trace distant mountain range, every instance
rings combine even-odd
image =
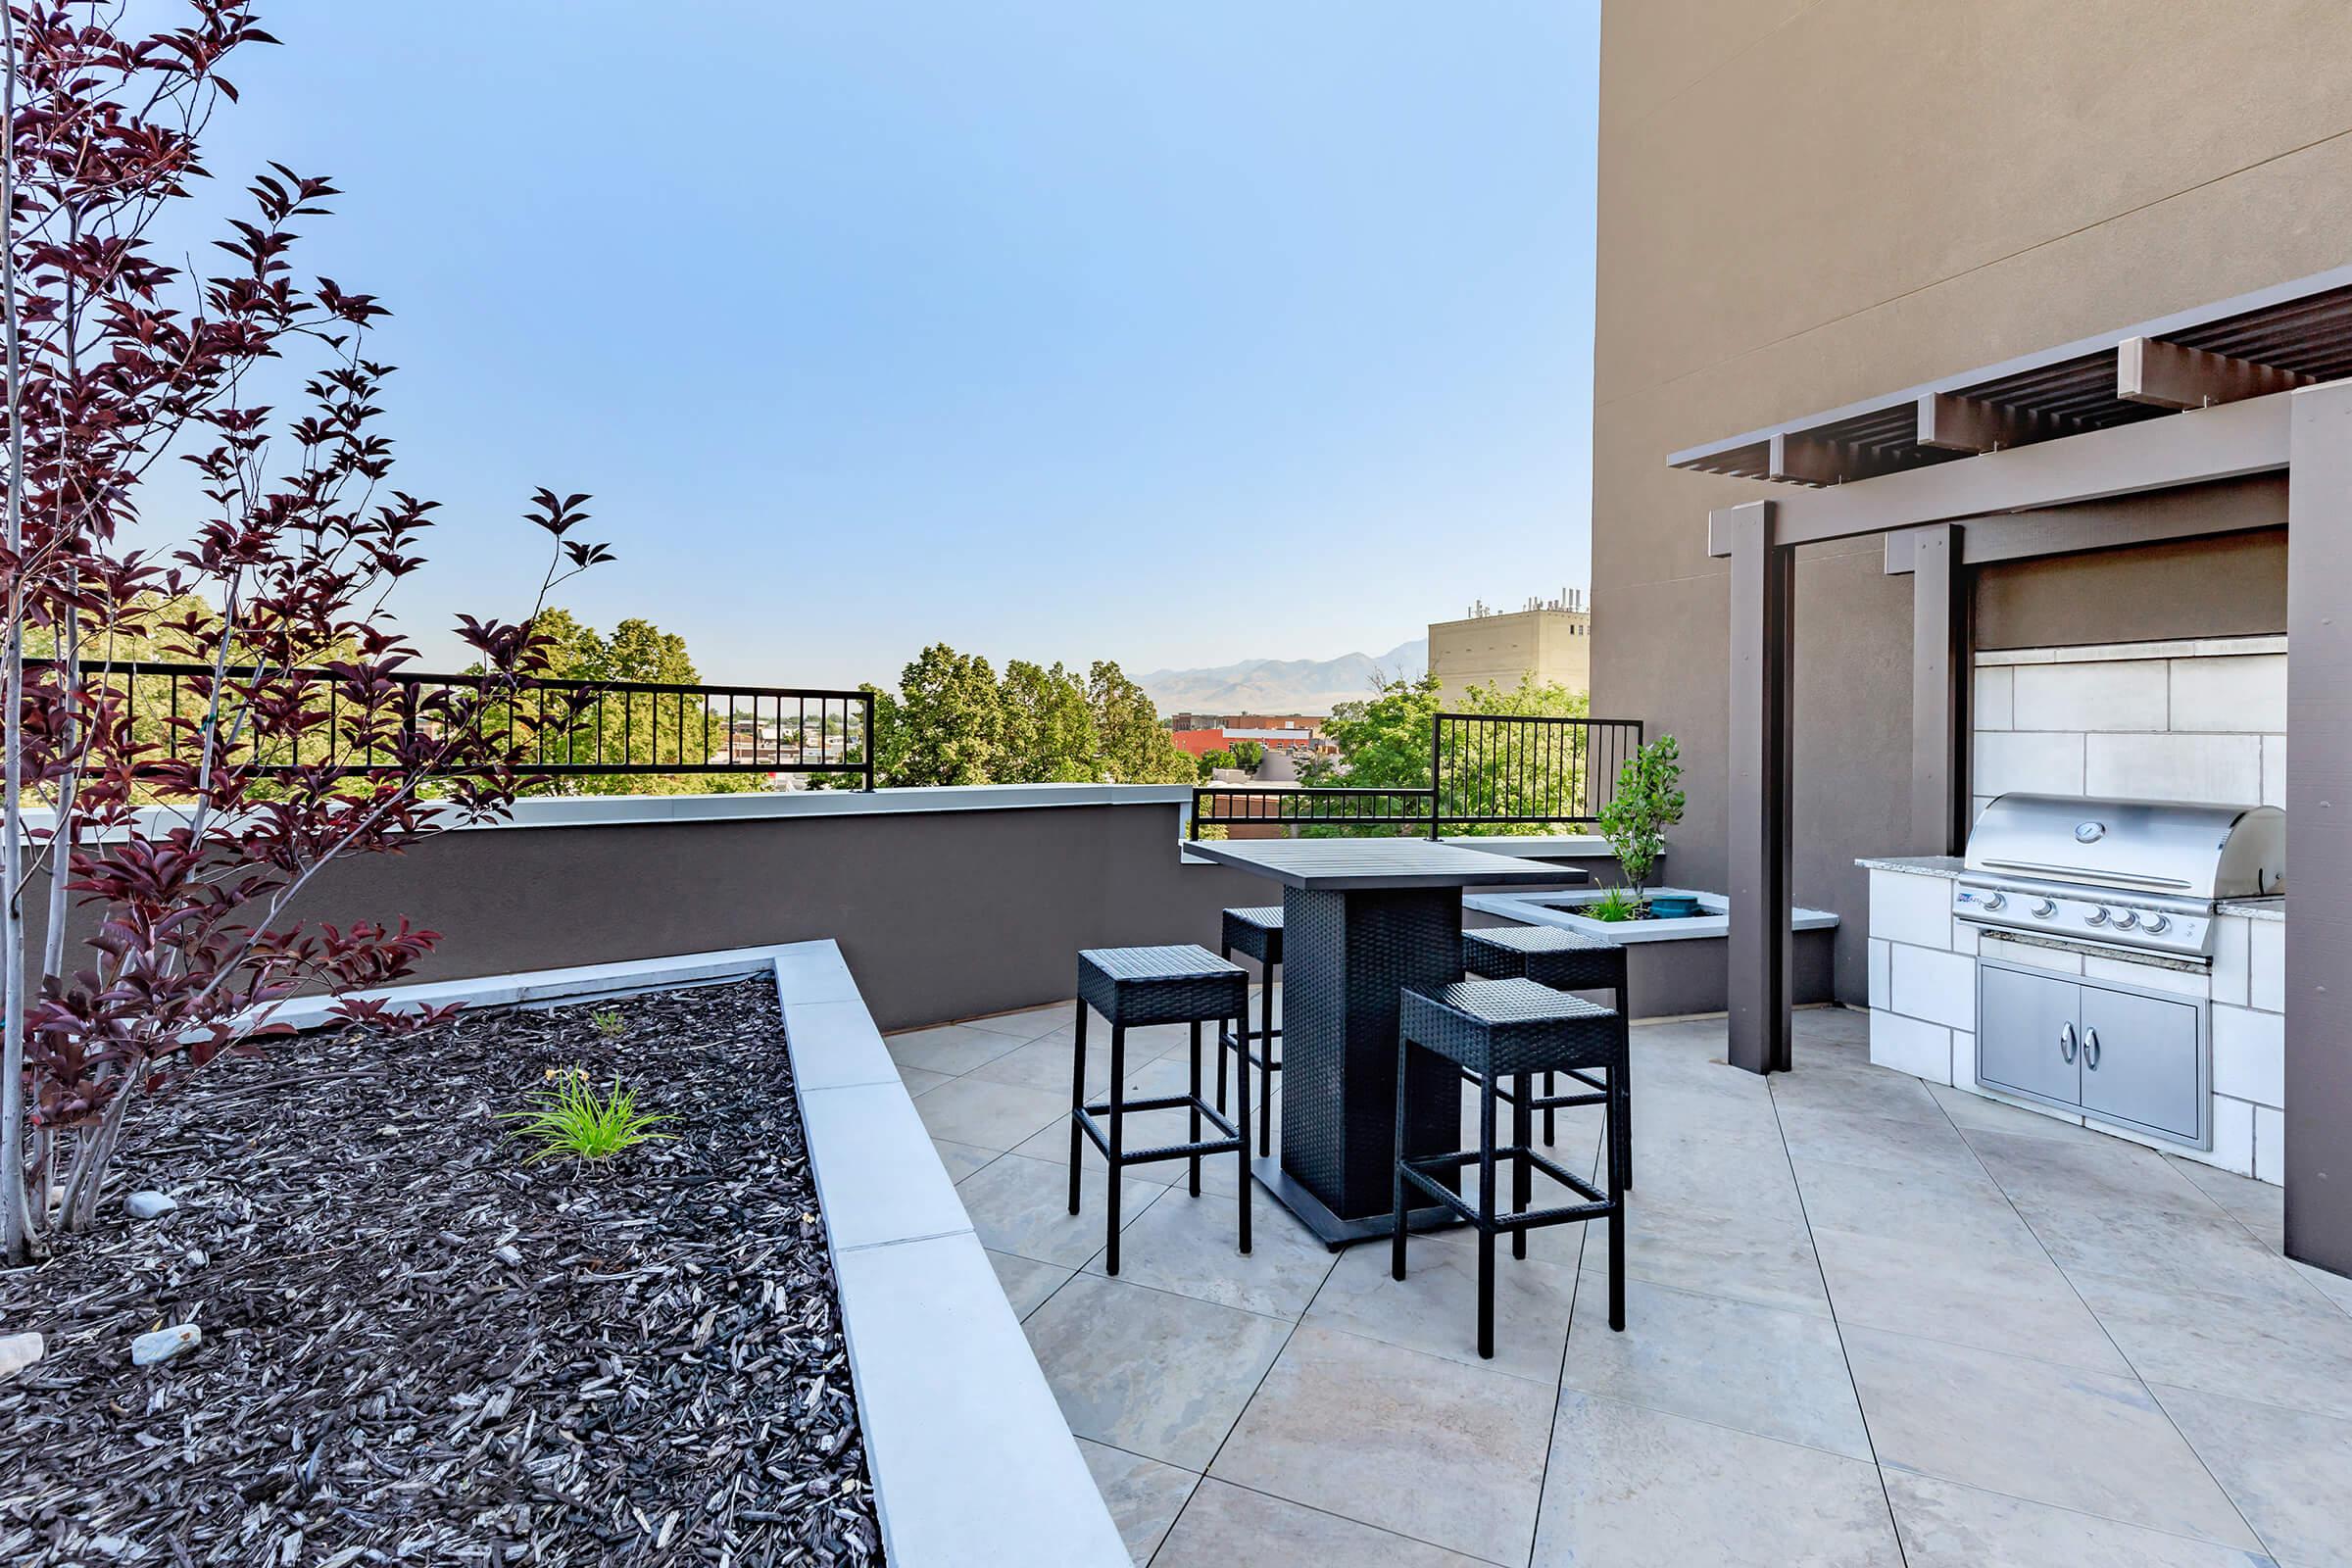
[[[1418,679],[1427,670],[1428,649],[1426,638],[1405,642],[1378,656],[1352,653],[1325,661],[1251,660],[1217,667],[1156,670],[1135,677],[1163,715],[1183,711],[1326,714],[1339,702],[1363,700],[1372,694],[1375,677]]]

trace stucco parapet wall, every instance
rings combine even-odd
[[[1011,784],[979,786],[879,789],[875,791],[807,791],[667,796],[535,797],[517,801],[509,819],[469,824],[450,823],[446,831],[508,830],[533,828],[669,824],[1117,806],[1189,807],[1193,786],[1153,784]],[[184,809],[151,806],[138,811],[141,832],[158,835],[187,820]],[[45,831],[54,823],[51,811],[37,808],[24,813],[28,830]]]

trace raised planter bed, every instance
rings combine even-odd
[[[1696,899],[1700,912],[1693,916],[1617,921],[1596,920],[1581,911],[1607,895],[1605,890],[1540,891],[1467,895],[1465,902],[1467,923],[1547,924],[1626,945],[1631,1002],[1636,1016],[1652,1017],[1722,1011],[1727,1004],[1726,968],[1730,915],[1728,900],[1718,893],[1667,886],[1648,890],[1652,899],[1679,895]],[[1839,917],[1832,911],[1802,908],[1793,911],[1794,1000],[1803,1003],[1829,1001],[1833,995],[1832,946]]]
[[[157,1188],[178,1203],[160,1218],[134,1222],[114,1200],[104,1229],[40,1266],[0,1275],[0,1327],[43,1331],[49,1353],[0,1389],[0,1561],[16,1564],[120,1561],[205,1563],[881,1561],[881,1543],[835,1286],[770,974],[722,985],[558,1008],[482,1010],[410,1040],[313,1034],[219,1068],[134,1123],[119,1167],[122,1191]],[[575,1062],[606,1083],[617,1068],[674,1137],[592,1165],[525,1157],[497,1115]],[[202,1344],[160,1365],[133,1368],[129,1342],[159,1324],[198,1327]]]

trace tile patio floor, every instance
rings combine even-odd
[[[1723,1066],[1721,1020],[1642,1025],[1634,1031],[1638,1191],[1629,1209],[1629,1332],[1605,1327],[1605,1234],[1596,1226],[1538,1232],[1526,1263],[1498,1259],[1498,1358],[1474,1356],[1470,1243],[1458,1233],[1415,1241],[1411,1280],[1391,1282],[1383,1246],[1332,1255],[1260,1193],[1252,1256],[1235,1253],[1232,1156],[1213,1162],[1196,1201],[1175,1163],[1127,1178],[1122,1276],[1102,1276],[1102,1168],[1090,1162],[1085,1213],[1064,1213],[1069,1017],[1067,1006],[894,1036],[889,1043],[1139,1565],[1873,1565],[2097,1568],[2352,1565],[2352,1284],[2282,1259],[2279,1191],[1868,1065],[1865,1013],[1800,1012],[1797,1072],[1765,1081]],[[1131,1093],[1183,1082],[1183,1029],[1131,1035]],[[1558,1139],[1591,1160],[1598,1123],[1581,1111]]]

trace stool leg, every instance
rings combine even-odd
[[[1406,1244],[1407,1232],[1407,1214],[1403,1172],[1406,1108],[1403,1087],[1405,1083],[1409,1042],[1400,1028],[1397,1057],[1396,1082],[1398,1089],[1395,1118],[1393,1165],[1392,1169],[1394,1225],[1392,1254],[1392,1278],[1400,1282],[1407,1277]]]
[[[1216,1108],[1221,1112],[1226,1109],[1227,1092],[1227,1070],[1226,1052],[1222,1041],[1223,1027],[1220,1023],[1220,1038],[1216,1063]],[[1245,1032],[1237,1037],[1236,1046],[1245,1055],[1245,1071],[1248,1046],[1247,1036]],[[1228,944],[1220,951],[1224,961],[1231,962],[1232,949]]]
[[[1190,1108],[1190,1141],[1197,1145],[1201,1140],[1201,1117],[1200,1107],[1202,1085],[1201,1025],[1197,1019],[1190,1025],[1190,1094],[1193,1104]],[[1199,1154],[1195,1153],[1189,1159],[1190,1195],[1197,1198],[1200,1195],[1200,1162]],[[1220,1045],[1218,1055],[1221,1064],[1224,1054]]]
[[[1544,1142],[1546,1148],[1554,1147],[1555,1139],[1554,1108],[1546,1104],[1544,1113]],[[1548,1100],[1556,1094],[1555,1074],[1547,1070],[1544,1075],[1543,1095]],[[1526,1140],[1524,1133],[1520,1141],[1524,1144]]]
[[[1111,1062],[1108,1109],[1108,1165],[1106,1187],[1107,1233],[1105,1266],[1106,1275],[1115,1276],[1119,1270],[1120,1201],[1123,1173],[1123,1089],[1126,1025],[1115,1022],[1112,1027]]]
[[[1480,1154],[1481,1187],[1478,1254],[1477,1348],[1481,1359],[1493,1359],[1494,1306],[1495,1150],[1495,1076],[1490,1071],[1481,1078],[1481,1132]]]
[[[1261,965],[1261,976],[1264,982],[1261,991],[1260,1027],[1258,1042],[1260,1074],[1258,1110],[1261,1117],[1259,1135],[1260,1154],[1270,1156],[1271,1127],[1273,1028],[1271,1017],[1273,1004],[1272,995],[1276,965]],[[1246,1121],[1243,1130],[1247,1134]]]
[[[1629,1193],[1634,1188],[1633,1159],[1633,1141],[1630,1110],[1630,1013],[1628,1009],[1628,988],[1621,983],[1614,990],[1616,1006],[1622,1026],[1626,1032],[1625,1073],[1626,1083],[1620,1109],[1623,1121],[1621,1140],[1624,1157],[1624,1186]]]
[[[1524,1073],[1517,1076],[1513,1127],[1513,1143],[1524,1152],[1530,1143],[1532,1131],[1532,1116],[1529,1107],[1534,1076]],[[1513,1161],[1513,1211],[1523,1213],[1529,1206],[1532,1194],[1531,1166],[1523,1153]],[[1513,1258],[1523,1259],[1527,1256],[1527,1232],[1524,1228],[1513,1230],[1511,1246]],[[1547,1122],[1551,1113],[1548,1109],[1544,1112]]]
[[[1239,1250],[1246,1255],[1251,1250],[1251,1185],[1248,1140],[1250,1112],[1250,1092],[1246,1061],[1237,1072],[1238,1143],[1236,1153],[1239,1196]],[[1247,1000],[1245,996],[1242,1011],[1233,1019],[1238,1030],[1247,1026]]]
[[[1626,1269],[1625,1213],[1626,1173],[1630,1141],[1618,1138],[1617,1128],[1631,1100],[1622,1059],[1608,1070],[1610,1097],[1606,1106],[1611,1126],[1608,1140],[1610,1212],[1608,1218],[1610,1249],[1610,1328],[1621,1333],[1625,1327],[1625,1291]]]
[[[1089,1007],[1082,999],[1077,1004],[1076,1015],[1073,1077],[1073,1096],[1070,1131],[1068,1198],[1068,1210],[1073,1216],[1080,1212],[1082,1128],[1080,1120],[1085,1102],[1084,1086],[1087,1030]]]

